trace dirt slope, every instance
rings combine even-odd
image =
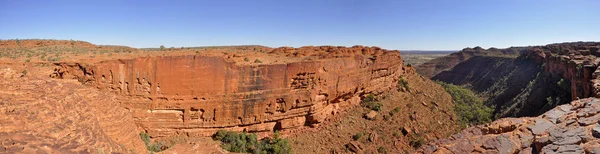
[[[374,120],[369,120],[364,117],[371,110],[363,107],[358,107],[338,115],[330,122],[314,129],[298,130],[294,131],[293,135],[288,136],[296,153],[352,153],[347,147],[353,140],[353,135],[361,133],[362,137],[355,142],[363,147],[361,152],[368,153],[377,153],[381,149],[389,153],[406,153],[412,151],[410,141],[419,141],[420,138],[426,141],[444,137],[458,130],[453,109],[452,98],[438,85],[428,79],[424,78],[412,71],[403,76],[409,82],[410,92],[401,92],[395,91],[382,95],[384,98],[380,101],[383,105],[383,109],[378,114]],[[403,133],[403,128],[409,131]],[[370,140],[374,135],[376,139]],[[392,116],[389,112],[394,112]],[[397,108],[397,111],[391,111]]]

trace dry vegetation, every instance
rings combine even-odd
[[[365,95],[362,107],[357,107],[344,113],[337,115],[335,120],[322,126],[318,129],[311,129],[303,132],[302,134],[292,135],[288,137],[295,153],[331,153],[335,152],[350,153],[349,143],[354,141],[363,147],[365,153],[409,153],[427,141],[445,137],[456,132],[460,129],[456,123],[456,118],[453,111],[454,106],[450,106],[452,97],[446,93],[441,86],[416,74],[404,76],[405,82],[400,83],[401,87],[405,85],[408,88],[402,88],[397,91],[378,96]],[[378,110],[377,115],[374,119],[370,120],[364,116],[372,110]]]

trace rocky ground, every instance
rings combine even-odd
[[[380,101],[383,105],[382,110],[369,117],[370,109],[358,106],[344,113],[339,114],[333,119],[316,128],[295,130],[285,133],[293,135],[286,136],[288,137],[295,153],[407,153],[411,153],[414,148],[411,142],[419,142],[424,144],[425,142],[445,137],[459,130],[453,110],[452,98],[437,84],[414,73],[408,73],[404,78],[409,81],[409,91],[391,92]],[[352,137],[357,134],[363,135],[356,140]]]
[[[504,154],[515,153],[525,154],[530,153],[600,153],[600,99],[594,98],[587,98],[574,101],[569,104],[560,105],[544,114],[537,117],[515,118],[507,118],[498,120],[492,123],[469,128],[464,130],[460,133],[453,135],[449,138],[432,142],[419,149],[418,153],[500,153]]]
[[[132,153],[146,153],[145,145],[139,138],[138,134],[141,130],[135,125],[132,117],[126,109],[120,107],[115,100],[115,95],[86,87],[76,81],[31,77],[36,74],[15,70],[21,68],[0,67],[0,153]]]

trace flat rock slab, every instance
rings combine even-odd
[[[545,134],[548,129],[555,124],[547,120],[543,119],[536,119],[534,124],[528,127],[529,130],[535,135],[540,135]]]

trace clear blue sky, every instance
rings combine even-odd
[[[57,1],[51,0],[1,0],[0,5],[0,39],[25,39],[29,38],[85,40],[96,44],[123,45],[135,47],[156,47],[163,45],[168,47],[222,45],[233,45],[256,44],[270,46],[338,45],[349,46],[357,44],[382,47],[390,49],[459,49],[476,46],[489,47],[503,47],[544,44],[571,41],[600,41],[600,0],[594,0],[299,0],[295,1],[281,0],[216,0],[212,1],[154,0],[135,1],[117,0],[88,1],[84,0]]]

